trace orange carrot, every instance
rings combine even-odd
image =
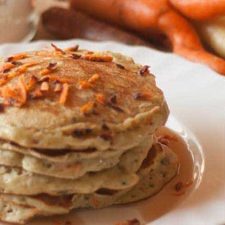
[[[63,105],[63,103],[64,105],[67,99],[69,90],[69,85],[66,83],[64,83],[63,86],[63,88],[60,96],[59,103]]]
[[[20,98],[21,102],[21,105],[24,105],[26,103],[27,99],[27,93],[25,84],[24,79],[24,78],[22,75],[19,79],[18,85],[20,89],[21,99]]]
[[[204,49],[194,28],[187,19],[182,16],[179,12],[172,7],[168,0],[138,0],[134,1],[128,0],[71,0],[72,7],[98,18],[118,25],[137,32],[150,37],[153,31],[164,33],[170,41],[174,52],[193,61],[206,64],[221,74],[225,75],[225,60],[214,55],[208,52]],[[195,10],[199,10],[197,6]]]
[[[176,8],[183,14],[189,18],[196,20],[207,20],[221,15],[225,15],[225,0],[170,0],[170,1],[173,5]]]

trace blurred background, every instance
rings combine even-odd
[[[194,61],[198,61],[207,64],[219,73],[225,73],[225,0],[135,0],[46,0],[0,0],[0,44],[12,42],[24,42],[47,39],[48,40],[56,40],[77,38],[98,41],[105,41],[110,40],[132,45],[142,45],[168,52],[173,52]],[[214,61],[218,61],[216,66]]]

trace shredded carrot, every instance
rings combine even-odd
[[[6,76],[1,76],[0,79],[0,86],[1,86],[7,83],[8,81],[8,77]]]
[[[36,84],[38,80],[35,76],[31,76],[27,85],[26,86],[26,90],[28,91],[32,89],[35,84]]]
[[[99,93],[95,95],[96,101],[101,104],[104,105],[106,103],[106,99],[104,95],[100,93]]]
[[[8,74],[7,75],[8,80],[6,81],[8,81],[13,78],[17,76],[19,74],[15,71],[14,71],[12,72],[11,72]]]
[[[15,65],[10,62],[6,62],[8,63],[3,64],[1,68],[0,67],[0,72],[4,72],[3,73],[7,72],[11,69],[15,67]]]
[[[27,68],[25,65],[23,65],[19,67],[16,71],[17,75],[18,75],[22,73],[26,72]]]
[[[41,81],[48,80],[53,81],[57,81],[63,83],[74,83],[74,79],[69,77],[63,77],[56,75],[45,75],[47,76],[43,76],[40,80]]]
[[[19,68],[15,71],[17,74],[17,75],[21,74],[27,71],[28,68],[33,66],[37,64],[36,62],[29,62],[31,63],[26,63],[18,67]]]
[[[87,114],[91,113],[93,110],[95,103],[92,101],[89,102],[83,105],[80,109],[82,113]]]
[[[89,84],[90,83],[94,83],[100,78],[99,74],[94,74],[93,76],[88,79]]]
[[[2,88],[0,93],[3,98],[7,98],[11,97],[15,95],[15,91],[10,87],[8,86],[3,88]]]
[[[24,78],[25,77],[21,76],[18,81],[17,85],[15,87],[9,86],[7,86],[1,89],[1,93],[0,94],[4,99],[4,104],[7,105],[14,105],[19,107],[23,106],[26,102],[27,98],[27,92],[25,87]]]
[[[69,93],[69,84],[67,83],[65,83],[64,82],[63,87],[60,97],[59,102],[61,104],[65,104]]]
[[[27,93],[25,84],[24,80],[24,76],[21,76],[19,79],[18,85],[20,89],[21,97],[21,104],[24,105],[26,103],[27,99]]]
[[[112,62],[113,59],[112,56],[107,55],[103,55],[93,54],[88,53],[88,54],[83,55],[81,58],[91,61],[102,62]]]
[[[40,90],[43,91],[49,91],[49,83],[45,81],[41,83],[41,85]]]
[[[20,54],[16,54],[12,56],[7,58],[6,61],[9,62],[13,62],[14,61],[23,59],[27,57],[27,54],[25,53],[18,53]]]
[[[87,81],[81,80],[83,81],[79,81],[79,89],[87,89],[91,88],[91,84]]]
[[[46,75],[52,72],[52,71],[46,68],[40,71],[40,75]]]

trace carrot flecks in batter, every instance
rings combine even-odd
[[[24,59],[29,56],[25,53],[20,53],[15,55],[14,55],[7,58],[6,61],[7,62],[13,62],[19,60]]]
[[[95,75],[91,75],[93,76],[89,78],[88,81],[88,82],[92,84],[93,82],[94,84],[97,80],[101,79],[100,78],[99,74],[93,74]]]
[[[26,85],[26,89],[27,91],[31,90],[38,81],[37,77],[36,77],[33,75],[32,75],[29,80],[27,84]]]
[[[93,54],[88,53],[88,54],[83,55],[81,58],[86,60],[98,62],[112,62],[113,59],[112,56],[106,55],[101,55],[96,53],[95,55],[95,53]]]
[[[61,83],[74,83],[74,79],[69,77],[62,76],[56,75],[45,75],[47,76],[43,76],[40,80],[39,78],[39,81],[47,81],[45,80],[53,81],[57,81]]]
[[[3,64],[0,69],[0,73],[3,72],[1,73],[6,73],[10,71],[11,69],[15,67],[16,66],[12,63],[10,62],[6,62],[8,63]]]
[[[83,80],[79,82],[79,89],[87,89],[91,88],[92,85],[87,81]]]
[[[97,93],[95,96],[96,102],[101,103],[99,104],[105,105],[106,101],[106,99],[104,95],[100,93]]]
[[[0,86],[1,86],[7,83],[8,80],[8,76],[4,75],[0,76]]]
[[[21,97],[21,106],[25,104],[27,100],[27,92],[24,80],[24,76],[21,76],[19,79],[18,85],[20,89]]]
[[[89,114],[92,113],[95,105],[95,102],[91,101],[85,104],[80,108],[81,112],[85,114]]]

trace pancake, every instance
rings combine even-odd
[[[115,204],[124,204],[141,200],[149,197],[155,194],[161,190],[165,184],[171,180],[177,173],[179,165],[178,159],[176,155],[172,150],[165,146],[160,145],[156,144],[158,145],[153,145],[152,151],[150,151],[146,160],[141,167],[138,172],[139,182],[131,188],[114,193],[116,194],[111,194],[110,191],[105,191],[105,194],[99,193],[88,195],[74,195],[73,200],[73,208],[100,208]]]
[[[5,102],[14,106],[12,107],[5,107],[5,113],[0,113],[0,138],[7,141],[11,141],[25,147],[55,149],[86,149],[90,147],[94,147],[101,150],[109,148],[110,142],[101,137],[106,127],[112,136],[130,129],[136,128],[144,124],[153,134],[156,128],[164,124],[168,115],[168,109],[162,91],[156,87],[154,77],[140,66],[134,63],[133,60],[127,57],[109,52],[97,53],[89,53],[88,51],[66,52],[61,53],[58,51],[39,51],[37,52],[30,52],[11,57],[11,62],[15,58],[23,58],[16,61],[15,66],[2,75],[2,83],[6,82],[0,93],[0,102]],[[42,93],[41,98],[32,90],[39,87],[46,79],[49,90],[59,79],[69,90],[68,97],[64,105],[60,104],[58,100],[61,97],[55,91]],[[21,103],[21,99],[17,99],[10,90],[21,83],[21,78],[25,84],[28,83],[33,79],[35,84],[27,94],[26,102],[22,103],[25,107],[14,107]],[[92,137],[86,140],[80,137],[76,137],[77,130],[82,134]],[[47,75],[43,75],[47,69],[53,67]],[[82,57],[74,59],[74,55],[82,55]],[[99,78],[92,82],[94,75]]]
[[[134,152],[128,152],[122,155],[119,164],[109,169],[88,173],[83,176],[79,178],[74,180],[68,179],[61,179],[53,177],[40,175],[24,170],[20,168],[12,167],[0,166],[0,189],[4,193],[8,193],[26,195],[34,195],[38,194],[45,193],[52,195],[57,195],[77,193],[90,193],[95,191],[101,188],[108,188],[116,190],[120,190],[125,189],[132,186],[137,183],[139,179],[135,172],[140,168],[142,162],[145,158],[152,144],[152,140],[148,139],[144,144],[143,142],[143,147],[135,149]]]
[[[33,217],[38,214],[38,210],[34,208],[31,208],[26,206],[14,204],[8,201],[4,201],[3,199],[0,199],[0,220],[2,221],[14,223],[18,223],[22,224],[24,223],[29,219]]]
[[[53,162],[73,162],[79,160],[98,158],[104,157],[105,158],[117,155],[117,154],[121,154],[126,151],[132,148],[137,146],[151,135],[148,129],[138,128],[135,132],[131,131],[126,135],[120,137],[120,143],[127,143],[126,146],[119,144],[118,148],[111,148],[112,146],[108,149],[104,149],[104,154],[100,151],[94,148],[89,148],[80,150],[72,151],[69,149],[60,149],[49,151],[49,149],[26,148],[14,143],[7,141],[0,140],[0,150],[6,150],[13,151],[27,155],[33,156],[37,158],[44,159]],[[111,142],[115,143],[115,139]]]
[[[45,175],[53,177],[72,179],[78,178],[84,175],[88,172],[94,172],[99,171],[113,167],[119,163],[121,167],[125,168],[130,171],[135,171],[140,165],[146,156],[153,142],[153,137],[149,136],[145,141],[138,146],[127,151],[125,153],[122,151],[118,154],[115,155],[115,152],[111,152],[109,151],[108,155],[112,155],[112,157],[106,157],[106,155],[101,156],[96,158],[86,159],[79,159],[71,163],[61,162],[54,162],[43,159],[32,157],[34,156],[24,155],[16,152],[5,150],[0,150],[0,165],[15,167],[21,168],[25,170],[33,173]]]
[[[155,131],[166,122],[169,112],[163,93],[156,85],[154,76],[150,72],[148,67],[137,64],[130,58],[117,53],[109,52],[94,52],[86,50],[80,50],[76,47],[63,50],[52,44],[53,50],[45,50],[21,53],[9,57],[0,63],[0,220],[16,223],[24,223],[35,216],[45,216],[65,214],[75,208],[99,208],[117,204],[124,204],[146,198],[156,193],[171,179],[175,176],[178,168],[178,159],[172,150],[155,142]]]
[[[165,146],[155,144],[151,152],[139,171],[140,180],[138,184],[129,189],[121,191],[115,192],[105,190],[105,194],[101,193],[97,193],[86,195],[80,195],[76,194],[62,198],[60,197],[51,197],[46,195],[42,195],[30,197],[27,197],[15,195],[6,195],[2,194],[0,197],[4,201],[7,206],[15,205],[23,213],[18,213],[21,215],[20,220],[22,223],[30,219],[30,210],[34,213],[32,216],[37,215],[54,215],[68,212],[74,208],[100,208],[115,204],[123,204],[139,200],[144,199],[158,192],[163,186],[166,183],[176,175],[178,166],[178,160],[175,154]],[[0,217],[0,219],[4,220],[4,216]]]

